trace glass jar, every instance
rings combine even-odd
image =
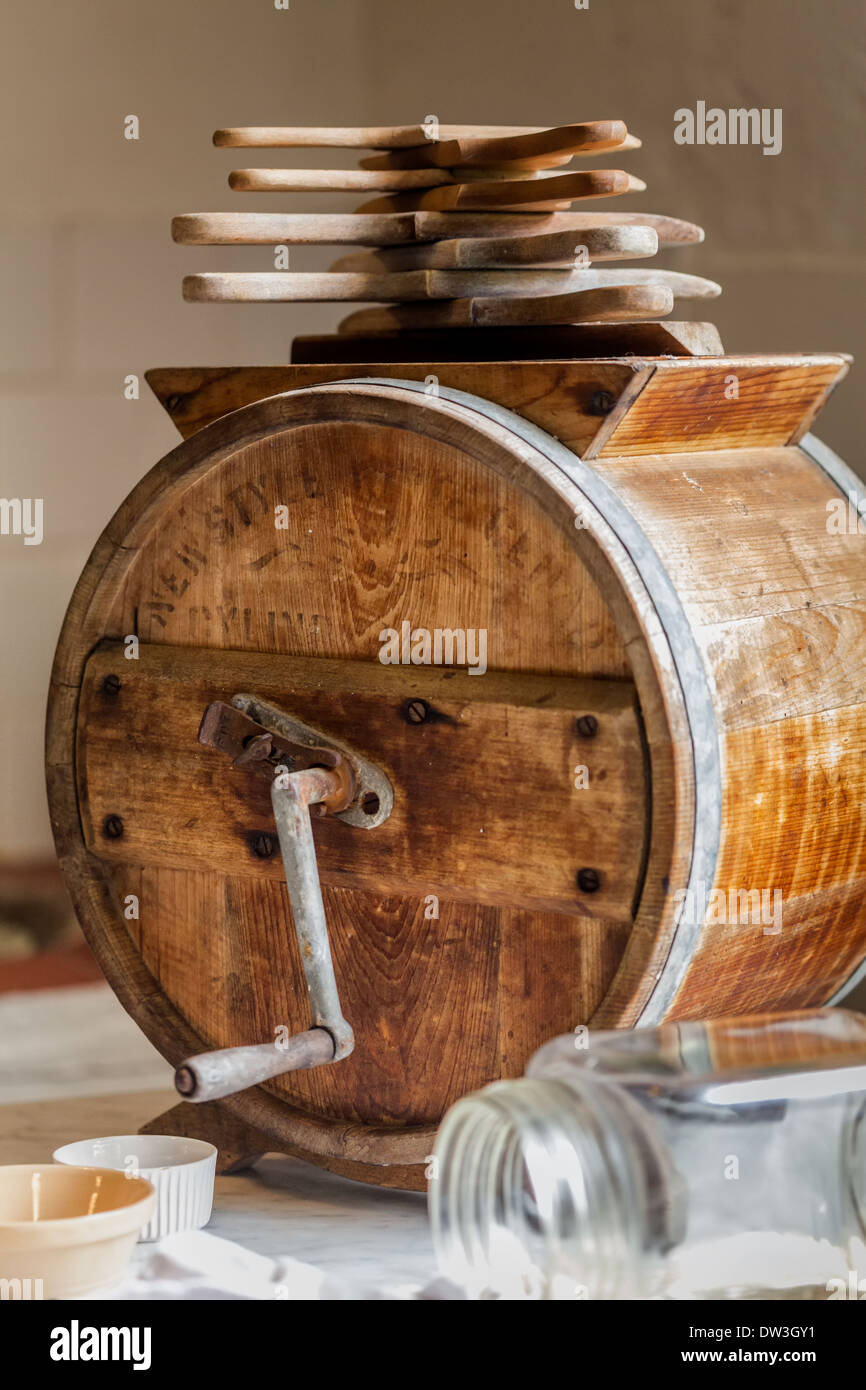
[[[441,1271],[475,1297],[574,1299],[857,1297],[866,1290],[866,1017],[835,1008],[812,1011],[594,1033],[584,1028],[546,1044],[532,1057],[524,1079],[494,1083],[458,1102],[446,1115],[438,1136],[430,1172],[431,1219]]]

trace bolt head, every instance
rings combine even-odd
[[[121,838],[124,833],[124,824],[122,819],[119,815],[111,814],[104,818],[102,827],[103,833],[107,838],[114,840]]]
[[[426,702],[420,699],[414,699],[407,702],[404,708],[405,716],[408,722],[414,724],[420,724],[426,721],[428,717],[429,708]]]
[[[601,876],[596,869],[589,867],[585,867],[578,870],[576,877],[579,890],[583,893],[596,893],[601,887]]]
[[[615,398],[611,392],[601,390],[594,393],[590,402],[590,414],[604,416],[611,412],[615,403]]]

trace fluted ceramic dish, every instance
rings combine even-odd
[[[142,1241],[153,1241],[176,1232],[202,1228],[209,1221],[212,1209],[217,1151],[212,1144],[197,1139],[146,1134],[142,1135],[112,1136],[74,1142],[57,1149],[52,1156],[56,1163],[92,1166],[114,1169],[146,1178],[156,1190],[156,1211],[139,1236]]]
[[[141,1176],[130,1178],[112,1168],[23,1164],[0,1167],[0,1279],[7,1296],[23,1299],[60,1299],[74,1297],[115,1285],[122,1278],[141,1229],[153,1214],[155,1203],[154,1185]]]

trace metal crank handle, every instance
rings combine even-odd
[[[309,810],[310,804],[325,802],[343,787],[338,772],[321,768],[311,768],[294,774],[278,769],[271,790],[271,798],[298,942],[310,1000],[313,1027],[327,1030],[334,1041],[334,1062],[345,1058],[354,1050],[354,1032],[342,1013],[333,965]]]
[[[175,1087],[184,1100],[196,1102],[215,1100],[255,1085],[287,1071],[300,1070],[324,1064],[334,1060],[334,1041],[325,1030],[316,1028],[289,1037],[283,1047],[279,1048],[276,1042],[230,1048],[204,1053],[187,1060],[176,1070]]]
[[[224,1049],[195,1056],[182,1063],[175,1075],[175,1086],[185,1100],[198,1103],[218,1099],[284,1073],[342,1060],[354,1050],[354,1033],[342,1013],[332,959],[319,877],[309,807],[346,794],[345,780],[339,771],[315,767],[292,773],[279,767],[271,788],[271,797],[292,909],[310,1001],[313,1027],[284,1041]]]

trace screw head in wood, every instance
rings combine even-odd
[[[121,681],[118,675],[112,673],[107,675],[103,678],[101,686],[102,692],[105,696],[113,697],[119,693],[121,686]]]
[[[275,841],[273,836],[263,832],[259,832],[254,835],[251,841],[251,848],[255,856],[262,859],[270,858],[273,854],[275,849]]]
[[[576,877],[579,890],[584,893],[595,893],[601,888],[601,877],[599,873],[596,869],[589,867],[585,867],[578,870]]]
[[[122,819],[119,815],[111,814],[104,818],[102,827],[103,833],[107,838],[115,840],[121,838],[124,833],[124,824]]]
[[[420,699],[414,699],[407,702],[405,709],[405,716],[408,722],[414,724],[420,724],[426,721],[428,717],[428,706],[426,702]]]
[[[575,730],[578,736],[588,739],[596,736],[598,732],[598,719],[593,715],[583,715],[575,719]]]
[[[608,391],[601,390],[594,393],[591,398],[589,410],[591,414],[603,416],[609,414],[612,410],[615,404],[615,397]]]

